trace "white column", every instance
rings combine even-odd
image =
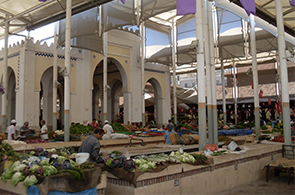
[[[234,111],[235,125],[237,125],[237,76],[236,78],[237,71],[236,66],[234,60],[233,62],[233,76],[234,74],[233,83],[233,88],[234,104]]]
[[[102,118],[103,118],[102,122],[104,125],[104,121],[107,120],[107,91],[108,93],[107,84],[107,44],[108,38],[106,30],[104,33],[103,31],[103,114]]]
[[[145,26],[143,21],[141,24],[141,72],[142,92],[142,126],[144,127],[146,126],[145,121],[145,73],[144,69],[145,57]]]
[[[200,1],[196,0],[196,12],[195,16],[196,24],[196,39],[198,43],[197,52],[197,59],[198,81],[198,104],[199,136],[199,151],[204,151],[207,143],[206,126],[206,110],[205,89],[205,84],[204,79],[205,81],[204,60],[204,43],[202,19],[202,1]]]
[[[210,63],[209,58],[210,60],[209,51],[209,34],[208,36],[209,29],[208,24],[207,5],[207,0],[204,0],[203,3],[203,25],[204,33],[205,53],[205,57],[206,69],[206,73],[207,93],[207,105],[208,125],[208,131],[209,143],[212,144],[213,144],[214,140],[213,130],[212,109],[212,101],[211,78],[211,70]]]
[[[4,133],[6,132],[7,124],[7,99],[8,75],[7,77],[8,72],[7,68],[8,64],[8,39],[9,27],[9,23],[7,22],[5,22],[4,48],[4,53],[3,70],[3,78],[2,82],[5,92],[2,96],[2,132]],[[6,19],[8,19],[8,15],[6,15]]]
[[[255,26],[255,20],[254,15],[250,14],[250,39],[251,45],[252,63],[253,79],[254,97],[254,110],[255,122],[255,126],[256,140],[258,140],[260,136],[260,114],[259,103],[258,84],[258,75],[257,64],[256,49],[256,45]]]
[[[174,120],[174,124],[177,124],[177,105],[176,88],[176,84],[177,86],[176,79],[176,67],[177,61],[176,57],[177,45],[176,35],[177,31],[175,23],[175,22],[173,19],[172,26],[172,59],[173,77],[173,104]]]
[[[290,145],[292,144],[291,140],[290,119],[290,114],[289,97],[288,76],[287,64],[286,60],[285,43],[284,26],[282,8],[282,1],[280,0],[275,0],[277,29],[278,33],[278,46],[279,54],[280,68],[280,72],[282,95],[282,99],[283,119],[284,139],[285,145]]]
[[[70,135],[69,136],[70,116],[70,85],[71,87],[70,79],[69,74],[70,76],[70,67],[71,69],[70,60],[70,55],[71,35],[71,21],[72,9],[71,11],[72,4],[72,0],[67,0],[66,7],[66,20],[65,39],[65,61],[64,84],[65,87],[64,96],[64,141],[69,141]]]
[[[53,68],[53,105],[53,124],[52,122],[53,128],[52,126],[53,131],[57,130],[57,106],[56,108],[57,101],[56,103],[57,97],[57,86],[58,70],[57,65],[58,45],[57,41],[58,35],[57,36],[58,30],[58,26],[56,23],[55,27],[54,40],[54,51]]]
[[[216,90],[216,84],[215,65],[215,64],[214,46],[215,46],[213,35],[213,20],[212,16],[213,12],[212,8],[212,4],[208,1],[207,3],[208,15],[208,23],[209,43],[209,48],[211,72],[211,80],[212,88],[211,86],[212,94],[212,110],[213,136],[214,137],[213,142],[214,144],[218,144],[218,128],[217,109]]]
[[[220,47],[220,53],[219,51],[221,66],[221,72],[222,86],[222,90],[223,106],[223,125],[227,125],[227,121],[226,108],[226,101],[225,86],[224,68],[224,66],[222,54],[222,50]]]

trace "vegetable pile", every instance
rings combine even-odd
[[[118,133],[123,132],[128,132],[128,131],[125,127],[125,126],[120,123],[112,123],[111,125],[114,131]]]
[[[41,143],[47,143],[49,142],[43,139],[32,139],[31,140],[27,140],[23,141],[26,142],[28,144]]]
[[[17,157],[16,156],[16,153],[10,144],[6,143],[2,143],[0,146],[0,162],[3,161],[13,158]]]
[[[80,124],[74,124],[70,126],[70,133],[73,134],[79,135],[84,134],[86,134],[92,131],[94,131],[94,127],[90,125],[88,126],[87,126]]]

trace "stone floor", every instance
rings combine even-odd
[[[284,174],[282,174],[278,177],[271,176],[268,183],[265,179],[258,180],[247,185],[245,185],[238,187],[219,193],[218,194],[218,195],[235,194],[243,195],[254,194],[290,194],[294,195],[295,193],[295,183],[294,174],[291,180],[290,185],[288,185],[288,177]]]

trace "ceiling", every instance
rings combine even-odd
[[[41,2],[38,0],[0,0],[0,24],[2,27],[0,30],[0,38],[3,38],[4,34],[4,25],[7,16],[10,23],[10,33],[16,33],[25,29],[30,30],[34,29],[59,20],[65,18],[66,8],[66,0],[48,0],[45,2]],[[255,0],[257,16],[265,20],[271,24],[275,25],[276,21],[275,2],[274,0]],[[289,0],[282,0],[285,27],[285,31],[295,37],[295,7],[289,6]],[[160,12],[169,11],[171,8],[176,6],[176,0],[166,0],[165,3],[158,0],[142,0],[143,4],[150,4],[150,12],[141,17],[145,20],[147,17],[154,16],[159,13],[154,12],[156,6]],[[72,0],[72,15],[76,14],[97,6],[112,1],[110,0]],[[228,4],[231,2],[240,6],[239,0],[226,0]],[[130,4],[131,0],[126,0],[126,4]],[[217,3],[220,0],[216,0]]]

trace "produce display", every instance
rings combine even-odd
[[[6,143],[2,143],[0,146],[0,162],[3,161],[16,158],[17,156],[16,152],[14,150],[10,144]]]
[[[70,133],[73,134],[81,135],[82,134],[86,134],[92,131],[94,131],[94,127],[90,125],[88,126],[87,126],[80,124],[74,124],[70,126]]]
[[[217,150],[219,151],[215,151],[210,155],[213,156],[218,156],[223,155],[228,153],[227,150]]]
[[[27,140],[23,141],[26,142],[28,144],[42,143],[47,143],[49,142],[43,139],[32,139],[31,140]]]
[[[225,142],[232,141],[232,139],[226,136],[220,135],[222,136],[218,136],[218,141],[221,142]]]
[[[284,136],[278,136],[273,139],[270,141],[277,142],[284,142]],[[295,137],[293,135],[292,137],[292,142],[294,142],[295,141]]]
[[[1,141],[6,139],[6,134],[5,134],[1,132],[0,133],[0,143]]]
[[[117,133],[124,132],[128,132],[128,131],[123,124],[119,123],[113,123],[111,124],[110,124],[115,132]]]
[[[5,140],[1,142],[3,143],[7,143],[11,145],[25,144],[26,144],[26,142],[17,140]]]
[[[131,132],[135,131],[139,131],[139,128],[136,126],[128,124],[129,125],[124,125],[124,126],[127,130],[127,131]]]

